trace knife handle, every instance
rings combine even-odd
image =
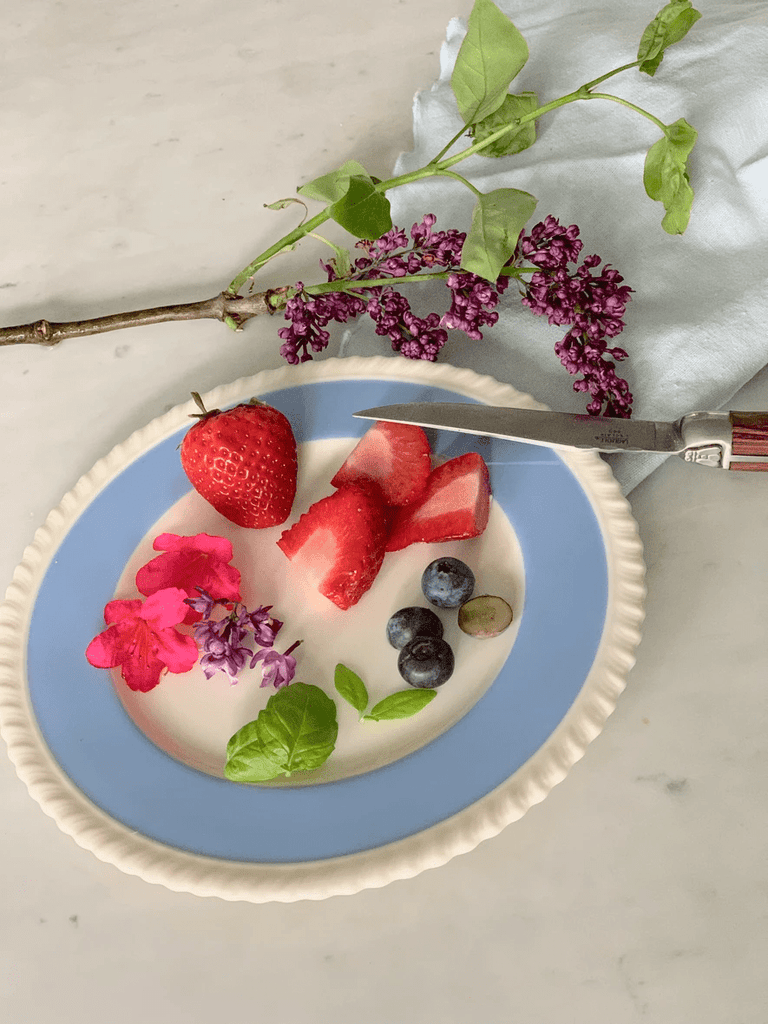
[[[768,457],[768,412],[743,412],[731,411],[729,415],[732,427],[732,454],[736,456],[749,457]],[[731,461],[729,469],[745,471],[768,471],[768,461]]]

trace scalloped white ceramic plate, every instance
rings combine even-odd
[[[598,456],[433,432],[433,451],[444,458],[478,447],[489,465],[494,499],[489,530],[476,541],[417,546],[389,555],[375,584],[355,608],[345,613],[303,589],[272,543],[281,531],[242,531],[223,520],[190,490],[176,452],[192,410],[190,402],[151,422],[97,463],[52,512],[25,553],[0,612],[0,727],[19,775],[45,811],[82,846],[123,870],[180,891],[263,903],[354,893],[437,866],[498,832],[546,794],[578,759],[609,716],[633,663],[643,615],[643,562],[637,529],[611,472]],[[454,553],[474,567],[479,590],[509,596],[516,612],[515,627],[492,642],[466,638],[446,616],[447,635],[457,654],[457,671],[428,708],[410,721],[361,725],[340,699],[338,747],[321,771],[276,785],[240,786],[221,777],[227,736],[256,715],[269,695],[251,678],[231,688],[221,676],[207,683],[199,672],[165,678],[150,694],[133,694],[120,682],[86,664],[83,653],[90,638],[103,628],[102,608],[114,595],[131,597],[134,570],[151,556],[151,538],[165,530],[187,534],[204,531],[230,536],[249,603],[272,603],[285,624],[281,640],[303,639],[298,677],[333,692],[332,667],[341,660],[364,676],[374,700],[403,687],[382,632],[389,613],[418,599],[421,570],[437,554]],[[460,400],[535,407],[533,399],[469,370],[387,358],[347,359],[270,370],[205,395],[207,408],[228,406],[258,394],[287,413],[300,446],[300,487],[293,516],[330,489],[329,477],[368,425],[350,415],[357,409],[401,401]]]

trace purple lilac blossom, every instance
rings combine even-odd
[[[404,229],[395,226],[378,240],[359,240],[355,246],[365,254],[355,259],[351,272],[344,276],[350,283],[361,282],[359,293],[337,292],[311,297],[299,281],[284,311],[290,326],[277,331],[284,344],[279,351],[290,364],[306,361],[327,346],[331,335],[325,328],[332,319],[342,324],[366,311],[374,322],[377,335],[389,338],[393,350],[408,358],[435,361],[448,337],[446,329],[460,330],[474,341],[483,340],[482,328],[498,322],[497,304],[510,282],[510,274],[501,274],[495,283],[459,269],[465,234],[456,230],[434,231],[435,215],[427,214],[410,229],[410,242]],[[632,290],[622,283],[623,277],[606,264],[596,275],[591,272],[601,264],[600,256],[589,255],[574,272],[583,247],[576,224],[563,228],[551,214],[520,237],[516,253],[506,266],[519,266],[523,259],[537,267],[528,284],[522,301],[535,315],[546,316],[550,324],[570,327],[566,335],[555,346],[555,352],[570,375],[581,375],[573,390],[590,394],[588,413],[622,417],[631,417],[632,397],[627,383],[615,374],[615,362],[628,357],[624,348],[607,346],[606,339],[616,337],[624,327],[623,317]],[[447,313],[416,317],[407,298],[390,285],[365,286],[365,280],[403,277],[447,268],[451,304]],[[321,264],[330,282],[339,279],[334,261]]]
[[[422,318],[414,314],[407,298],[393,288],[381,285],[360,288],[361,295],[345,292],[334,292],[318,296],[308,296],[301,281],[295,285],[296,291],[286,304],[285,317],[291,325],[277,331],[283,342],[280,352],[289,363],[294,364],[312,359],[312,352],[322,351],[328,344],[331,335],[325,329],[331,320],[343,323],[365,312],[374,320],[377,335],[389,337],[393,350],[407,357],[435,361],[448,336],[435,312]],[[427,271],[457,268],[466,235],[453,229],[444,232],[432,230],[437,218],[429,213],[411,228],[411,249],[406,231],[395,226],[378,240],[359,240],[355,246],[365,254],[355,259],[351,273],[346,277],[350,282],[389,277],[394,279]],[[320,262],[330,281],[338,280],[335,263]]]
[[[626,351],[619,347],[609,348],[605,339],[616,337],[624,328],[623,316],[632,290],[622,283],[623,277],[606,263],[596,275],[591,272],[602,263],[598,255],[587,256],[574,274],[567,267],[578,259],[582,246],[578,238],[578,227],[574,225],[564,229],[554,217],[549,216],[528,234],[521,237],[518,250],[528,261],[541,268],[532,275],[522,302],[536,315],[546,316],[550,325],[570,325],[568,332],[555,346],[555,351],[564,367],[573,376],[581,373],[581,379],[574,383],[574,391],[588,393],[591,397],[586,410],[591,414],[630,418],[633,400],[628,384],[615,373],[615,362],[627,357]]]
[[[262,649],[254,653],[249,666],[253,669],[259,661],[263,661],[263,672],[261,686],[273,685],[277,689],[290,683],[294,676],[296,668],[296,659],[288,653],[282,654],[274,650]]]
[[[269,614],[272,606],[261,606],[250,612],[241,604],[232,605],[214,598],[202,588],[196,588],[201,593],[199,598],[188,598],[184,601],[206,617],[194,626],[194,637],[201,652],[200,665],[208,680],[219,670],[228,675],[232,684],[238,682],[239,674],[250,658],[252,667],[269,653],[283,624]],[[278,685],[285,685],[292,679],[295,668],[295,659],[291,658],[285,663],[278,661],[285,656],[279,655],[277,659],[271,657],[264,663],[271,665],[269,679],[279,679]],[[220,619],[211,618],[215,605],[231,607],[230,613]],[[246,643],[251,639],[260,649],[256,654]],[[295,643],[288,653],[295,648]]]
[[[218,602],[211,596],[209,592],[200,587],[194,588],[199,591],[200,596],[195,598],[186,598],[185,603],[189,605],[194,611],[199,613],[206,619],[210,618],[214,605]]]
[[[241,645],[246,636],[246,630],[230,615],[219,621],[203,620],[194,627],[194,636],[198,646],[203,652],[200,663],[205,675],[208,680],[218,671],[226,672],[233,684],[238,681],[238,676],[252,652],[249,648]]]
[[[252,629],[256,643],[262,647],[272,647],[278,632],[282,627],[283,623],[268,614],[272,606],[263,606],[250,613],[246,613],[246,617]]]
[[[501,295],[508,285],[510,277],[503,275],[499,278],[495,286],[477,275],[464,272],[450,274],[446,281],[452,297],[451,306],[440,322],[443,327],[461,330],[472,340],[482,340],[483,336],[479,327],[495,324],[498,320],[498,314],[495,310]]]
[[[365,311],[365,303],[358,296],[342,292],[332,292],[325,295],[311,296],[305,293],[303,282],[296,282],[296,293],[288,300],[285,310],[285,317],[291,325],[278,330],[278,336],[284,341],[279,352],[287,362],[293,365],[313,359],[310,350],[318,353],[327,347],[331,334],[324,329],[331,320],[343,323]]]

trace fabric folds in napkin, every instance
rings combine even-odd
[[[671,420],[695,409],[719,409],[768,362],[768,14],[764,0],[704,0],[697,4],[703,15],[681,42],[669,48],[653,79],[632,68],[600,87],[633,102],[668,124],[683,116],[700,133],[689,164],[695,196],[690,223],[684,236],[669,236],[661,229],[663,206],[648,199],[641,182],[646,151],[661,135],[651,122],[616,103],[595,99],[562,107],[539,119],[537,143],[518,155],[497,159],[474,157],[455,167],[483,192],[510,186],[531,192],[540,201],[529,227],[549,214],[580,227],[585,254],[596,253],[617,269],[634,292],[623,333],[614,341],[630,353],[620,368],[635,395],[634,418]],[[511,92],[536,91],[541,103],[554,99],[620,65],[635,60],[641,34],[662,4],[657,0],[572,0],[567,5],[558,0],[495,0],[529,43],[530,59],[511,86]],[[585,403],[553,351],[565,331],[522,308],[511,286],[499,307],[500,321],[476,343],[453,331],[439,359],[505,380],[556,410],[584,412]],[[449,81],[467,25],[458,18],[450,21],[441,54],[439,80],[413,100],[414,150],[399,157],[394,174],[424,166],[462,126]],[[394,222],[407,229],[427,211],[437,214],[437,228],[469,229],[474,196],[460,184],[447,178],[405,186],[390,192]],[[620,455],[608,458],[626,494],[662,461],[659,456]],[[342,343],[344,354],[379,354],[388,341],[375,336],[368,319],[347,332]],[[409,292],[415,313],[427,312],[431,297],[440,296],[434,308],[448,308],[446,298],[425,288],[419,295]]]

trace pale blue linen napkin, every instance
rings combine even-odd
[[[600,87],[649,110],[667,124],[683,117],[700,132],[690,163],[691,181],[696,195],[689,227],[683,236],[668,236],[660,226],[664,208],[647,198],[641,181],[646,151],[660,135],[654,124],[616,103],[597,100],[570,104],[541,118],[537,143],[519,155],[495,160],[477,156],[455,167],[483,191],[510,186],[532,192],[540,201],[531,224],[551,213],[564,224],[579,224],[585,254],[596,253],[619,270],[635,293],[627,309],[625,330],[616,341],[630,353],[620,368],[635,395],[635,418],[674,419],[692,410],[720,408],[768,362],[768,16],[765,0],[703,0],[697,4],[703,15],[682,41],[668,50],[654,79],[631,69]],[[536,91],[541,103],[557,97],[634,58],[643,30],[656,14],[658,5],[642,0],[537,0],[496,0],[527,40],[531,56],[510,91]],[[476,343],[453,331],[440,360],[493,375],[561,411],[584,411],[585,403],[552,350],[565,331],[522,308],[511,286],[501,304],[499,322]],[[399,157],[394,174],[424,166],[461,127],[449,80],[467,25],[456,18],[449,23],[441,54],[439,79],[414,99],[414,150]],[[390,192],[395,223],[408,228],[427,211],[438,215],[437,227],[468,229],[473,203],[471,192],[449,179],[434,179]],[[621,455],[608,459],[626,494],[660,463],[659,456]],[[341,350],[346,354],[372,354],[386,347],[366,318],[346,333]],[[433,291],[409,292],[415,312],[427,312]]]

